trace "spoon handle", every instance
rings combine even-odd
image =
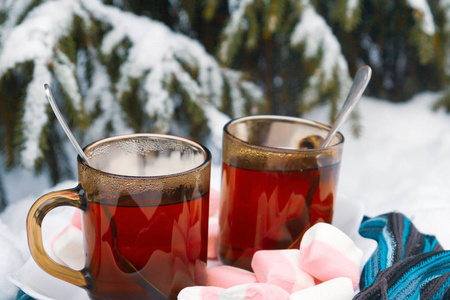
[[[80,156],[85,162],[86,164],[90,165],[89,161],[87,157],[84,152],[79,145],[65,121],[53,97],[50,88],[48,84],[44,84],[44,88],[49,102],[51,106],[54,113],[63,129],[77,152]]]
[[[334,124],[330,130],[322,145],[322,148],[326,148],[329,144],[341,125],[342,125],[356,105],[359,101],[371,78],[372,70],[369,66],[365,65],[358,69],[350,91],[344,104],[338,115]]]

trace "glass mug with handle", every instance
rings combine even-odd
[[[207,258],[208,220],[211,155],[207,148],[191,140],[167,135],[151,134],[132,134],[103,139],[89,145],[84,149],[91,165],[85,164],[78,155],[78,186],[72,189],[48,193],[37,200],[30,209],[27,220],[27,232],[30,251],[37,264],[50,275],[86,289],[92,299],[176,299],[178,293],[183,287],[204,284]],[[66,205],[83,210],[82,225],[86,261],[83,270],[74,270],[53,261],[46,253],[43,246],[41,227],[45,215],[53,208]]]
[[[299,118],[279,116],[263,116],[245,117],[233,120],[225,125],[223,139],[223,158],[221,204],[219,215],[219,257],[222,263],[251,270],[251,260],[255,251],[262,250],[298,248],[302,235],[309,227],[318,222],[331,222],[344,139],[340,132],[332,139],[331,146],[321,150],[321,142],[330,130],[328,126]]]

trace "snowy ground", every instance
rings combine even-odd
[[[396,104],[367,98],[363,98],[359,106],[363,129],[362,136],[357,140],[351,135],[349,125],[341,130],[346,138],[339,185],[337,206],[341,200],[357,200],[363,204],[367,215],[372,216],[391,211],[397,211],[406,214],[422,232],[436,235],[445,249],[450,249],[450,235],[447,231],[450,226],[450,148],[450,116],[442,111],[434,112],[430,109],[439,95],[431,93],[424,93],[404,104]],[[25,217],[30,206],[38,196],[47,191],[50,183],[44,177],[37,178],[27,173],[17,171],[2,175],[11,204],[0,216],[0,299],[13,299],[17,291],[15,287],[6,280],[6,276],[24,264],[29,256],[26,240],[25,227]],[[49,217],[44,224],[45,234],[52,235],[62,229],[72,211],[62,209]],[[326,121],[327,110],[319,109],[308,115],[309,120]],[[220,184],[218,158],[213,171],[213,186],[218,188]],[[54,188],[58,189],[75,186],[75,182],[64,183]],[[226,119],[222,118],[217,126],[221,127]],[[57,226],[46,226],[46,224],[57,224]]]

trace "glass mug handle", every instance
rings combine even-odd
[[[41,226],[44,218],[48,212],[57,207],[62,206],[70,206],[84,210],[83,209],[83,204],[81,192],[83,191],[80,186],[74,188],[60,191],[51,192],[38,199],[31,207],[26,221],[28,242],[29,248],[32,255],[37,264],[47,273],[55,277],[80,287],[86,287],[87,285],[85,274],[83,270],[77,271],[56,262],[49,257],[44,248],[43,243]]]

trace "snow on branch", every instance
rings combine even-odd
[[[343,27],[346,31],[351,31],[359,24],[361,20],[361,16],[362,0],[336,0],[336,7],[333,12],[333,17],[341,23]]]
[[[420,25],[420,27],[424,33],[428,35],[432,35],[435,34],[436,30],[433,15],[431,11],[430,7],[426,0],[407,0],[407,2],[411,8],[412,8],[417,11],[414,16],[415,16]]]
[[[326,91],[336,78],[340,87],[340,94],[339,99],[344,99],[347,92],[345,88],[350,86],[350,78],[346,58],[343,56],[339,42],[326,22],[314,9],[311,5],[308,4],[303,7],[299,22],[294,29],[290,41],[292,45],[304,45],[304,56],[310,59],[317,57],[321,57],[319,64],[314,73],[308,80],[308,86],[306,90],[303,94],[303,100],[307,107],[319,98],[320,91]]]
[[[21,154],[21,160],[24,166],[31,169],[34,165],[36,159],[42,155],[39,145],[40,136],[43,128],[48,120],[46,112],[47,101],[44,95],[43,84],[51,81],[51,75],[48,65],[52,63],[54,46],[69,28],[74,14],[84,14],[77,0],[71,1],[48,1],[30,11],[22,22],[13,28],[2,27],[2,46],[0,54],[0,77],[18,64],[32,61],[34,65],[32,79],[27,88],[24,107],[23,124],[23,150]]]
[[[223,96],[224,80],[229,81],[229,85],[234,91],[235,95],[241,95],[244,88],[239,82],[243,81],[242,76],[229,77],[227,71],[222,69],[214,58],[206,53],[202,45],[183,35],[172,31],[164,25],[144,17],[137,17],[113,7],[103,5],[99,2],[85,0],[84,4],[94,17],[111,25],[112,29],[105,37],[101,48],[102,54],[109,55],[116,46],[124,39],[128,39],[131,43],[124,62],[120,68],[120,78],[116,85],[118,98],[121,98],[124,93],[130,90],[130,78],[143,78],[142,91],[146,96],[147,100],[144,107],[147,114],[155,119],[155,126],[162,131],[169,131],[176,104],[171,100],[173,93],[169,87],[177,84],[182,86],[183,91],[193,103],[200,107],[207,103],[220,108]],[[232,99],[238,103],[243,103],[242,96]]]
[[[229,76],[230,72],[221,68],[215,59],[207,53],[200,43],[181,34],[172,31],[162,23],[124,11],[96,0],[55,0],[43,2],[31,8],[32,2],[21,6],[0,28],[1,41],[3,46],[0,50],[0,77],[18,65],[31,61],[33,65],[31,80],[26,89],[23,117],[23,141],[20,161],[26,167],[32,169],[37,159],[42,158],[42,142],[46,133],[43,129],[49,122],[46,111],[48,106],[43,89],[44,82],[53,83],[58,87],[69,117],[75,128],[82,133],[85,139],[92,140],[108,135],[135,131],[148,131],[165,132],[176,131],[173,119],[187,120],[197,124],[179,124],[184,127],[196,127],[198,132],[191,131],[186,133],[206,137],[211,115],[204,111],[207,106],[209,111],[222,107],[225,85],[236,98],[236,103],[244,105],[246,97],[262,96],[257,87],[245,81],[243,75]],[[242,114],[242,108],[238,105],[233,109]],[[188,116],[179,117],[180,113]]]
[[[233,10],[230,19],[227,24],[223,32],[222,41],[220,45],[218,56],[220,61],[228,66],[238,50],[238,45],[242,43],[243,33],[244,30],[248,29],[248,23],[244,16],[247,12],[247,8],[255,1],[253,0],[243,0],[238,3],[240,4],[235,4],[236,7]]]

